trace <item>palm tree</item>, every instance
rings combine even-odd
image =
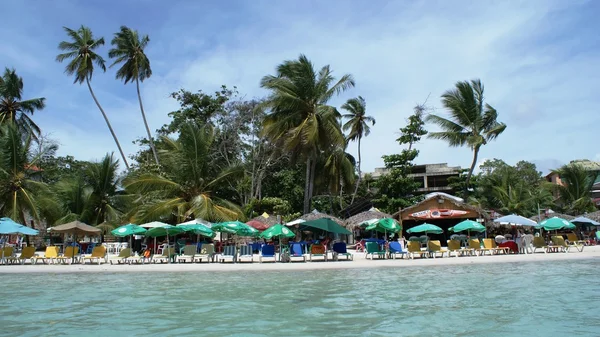
[[[264,120],[264,134],[273,141],[279,144],[282,150],[306,159],[306,175],[304,199],[304,212],[308,214],[313,191],[316,160],[323,148],[335,145],[343,146],[345,141],[339,122],[341,116],[337,109],[327,104],[332,97],[354,86],[354,81],[351,75],[346,74],[336,81],[329,66],[324,66],[317,73],[313,65],[306,56],[300,55],[298,60],[288,60],[277,66],[277,75],[268,75],[262,78],[260,86],[272,92],[263,105],[271,109],[271,113]]]
[[[355,181],[355,158],[345,151],[345,147],[337,147],[330,152],[326,158],[326,159],[322,172],[328,182],[328,189],[331,194],[339,194],[340,209],[343,209],[343,192],[345,186],[351,186]]]
[[[0,133],[0,214],[7,216],[26,225],[26,216],[29,216],[38,222],[41,218],[39,205],[44,204],[49,204],[50,194],[46,184],[40,182],[36,175],[40,174],[36,166],[41,156],[39,155],[33,158],[30,158],[31,136],[24,137],[13,123],[2,126]]]
[[[564,185],[556,185],[557,190],[562,204],[568,214],[576,215],[590,212],[595,210],[595,206],[590,194],[591,191],[594,184],[595,175],[593,175],[578,164],[568,164],[553,172],[558,174],[563,184]]]
[[[23,79],[17,75],[15,69],[6,68],[4,73],[0,79],[0,124],[10,121],[16,123],[21,134],[30,134],[34,138],[40,135],[40,129],[37,125],[27,114],[33,115],[34,111],[44,109],[45,105],[45,98],[36,98],[25,100],[22,99],[23,89]]]
[[[70,60],[65,69],[65,73],[76,76],[74,82],[81,84],[85,81],[92,97],[99,109],[111,133],[121,155],[123,161],[127,169],[129,169],[128,162],[115,133],[105,112],[96,97],[93,91],[90,83],[94,69],[94,64],[104,71],[106,71],[105,61],[101,56],[93,51],[105,43],[104,38],[95,39],[92,32],[89,28],[82,25],[78,30],[73,30],[67,27],[63,27],[71,41],[63,41],[59,43],[58,48],[62,51],[67,52],[57,55],[56,60],[61,63],[66,60]]]
[[[118,177],[118,160],[115,160],[112,153],[106,155],[101,161],[90,164],[85,173],[87,184],[90,188],[91,192],[89,196],[89,204],[88,208],[89,216],[87,220],[89,223],[97,225],[107,221],[112,222],[118,221],[123,213],[122,211],[129,197],[120,190],[121,181]]]
[[[341,117],[349,119],[343,126],[343,130],[350,133],[347,136],[348,140],[353,141],[357,141],[358,145],[358,159],[357,163],[358,175],[358,179],[356,183],[355,190],[351,200],[351,205],[354,201],[362,178],[361,175],[361,138],[370,135],[370,128],[368,124],[375,125],[376,120],[372,117],[366,115],[366,101],[360,96],[356,98],[349,99],[341,108],[349,112]]]
[[[244,215],[238,206],[229,201],[219,197],[215,191],[219,184],[234,177],[239,174],[243,174],[243,169],[238,167],[218,169],[210,159],[211,147],[215,138],[214,129],[209,125],[198,128],[191,124],[186,124],[182,126],[178,141],[167,137],[162,137],[164,149],[159,150],[162,165],[169,174],[165,175],[150,173],[145,173],[127,178],[124,184],[129,192],[138,196],[137,205],[133,218],[137,221],[142,222],[160,219],[167,219],[180,222],[190,218],[200,218],[210,221],[219,221],[240,219]]]
[[[498,113],[493,107],[486,103],[484,105],[484,87],[480,80],[476,79],[469,82],[465,81],[457,82],[454,89],[446,91],[442,96],[442,102],[444,106],[450,112],[450,118],[446,118],[431,114],[426,117],[426,121],[436,124],[444,131],[438,132],[430,132],[428,136],[430,138],[444,140],[452,147],[465,146],[469,146],[473,152],[473,159],[468,173],[466,178],[465,191],[465,195],[467,194],[470,180],[476,165],[479,151],[481,147],[497,137],[506,129],[506,124],[497,121]]]
[[[121,63],[122,65],[117,72],[116,78],[123,80],[125,84],[131,81],[135,81],[140,109],[148,136],[149,142],[157,165],[159,165],[158,157],[151,133],[148,124],[142,102],[139,83],[150,77],[152,73],[149,60],[144,51],[149,41],[148,35],[145,35],[140,38],[137,31],[129,28],[125,26],[121,26],[120,31],[114,35],[111,44],[113,47],[109,52],[109,58],[115,59],[111,67]]]

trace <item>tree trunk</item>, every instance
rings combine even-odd
[[[467,201],[469,184],[478,158],[478,152],[480,147],[478,146],[477,146],[473,148],[473,160],[468,173],[465,184],[464,192],[465,202]]]
[[[144,123],[147,133],[150,144],[151,149],[152,151],[157,165],[159,165],[159,160],[157,154],[157,153],[150,130],[148,124],[143,106],[142,100],[141,97],[139,83],[139,81],[136,77],[136,86],[139,104]]]
[[[308,201],[309,207],[309,212],[310,210],[311,204],[313,193],[314,195],[314,186],[315,174],[315,170],[317,161],[314,157],[311,162],[310,178],[309,182],[309,197]]]
[[[124,153],[121,147],[117,137],[103,109],[99,103],[91,87],[88,76],[87,78],[86,76],[86,82],[89,90],[96,104],[101,112],[110,131],[116,144],[126,167],[129,171],[129,166]]]
[[[306,164],[306,179],[305,184],[304,205],[304,214],[305,214],[309,213],[310,209],[310,202],[311,196],[309,195],[310,191],[311,165],[311,160],[312,159],[308,158]]]
[[[361,181],[361,137],[359,137],[358,140],[358,159],[357,163],[358,173],[358,178],[356,184],[354,193],[351,200],[351,205],[353,204]]]

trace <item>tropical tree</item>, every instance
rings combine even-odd
[[[580,165],[576,164],[568,164],[552,172],[559,174],[563,185],[555,185],[562,205],[567,214],[577,215],[596,210],[595,206],[590,194],[596,177],[596,173],[592,174]]]
[[[270,90],[270,95],[263,105],[271,110],[264,120],[264,134],[279,145],[282,151],[288,152],[295,157],[300,157],[306,159],[306,165],[304,203],[304,213],[310,211],[310,204],[313,192],[316,162],[317,158],[323,149],[337,145],[343,147],[345,141],[339,122],[341,115],[333,106],[328,105],[329,100],[334,96],[354,86],[354,81],[351,75],[347,74],[336,80],[329,65],[323,67],[317,72],[306,56],[300,55],[297,60],[287,60],[278,66],[276,75],[268,75],[262,78],[261,87]]]
[[[104,59],[94,51],[105,43],[104,38],[100,38],[96,39],[90,29],[82,25],[78,30],[73,30],[69,28],[63,27],[71,41],[63,41],[59,43],[58,48],[66,53],[58,54],[56,58],[57,62],[69,61],[65,68],[65,73],[75,77],[74,82],[81,84],[85,81],[93,99],[100,111],[118,148],[126,168],[129,169],[128,162],[110,122],[104,110],[97,99],[92,89],[90,82],[93,75],[95,65],[105,72],[106,68]]]
[[[493,107],[484,102],[484,86],[478,78],[469,82],[465,81],[457,82],[454,89],[446,91],[442,96],[442,102],[444,106],[450,113],[450,118],[445,118],[437,115],[431,114],[426,117],[426,121],[437,125],[443,130],[438,132],[430,132],[428,138],[444,140],[452,147],[469,146],[473,152],[473,159],[467,175],[464,194],[467,194],[470,180],[476,165],[480,148],[500,135],[506,128],[505,124],[497,121],[498,113]]]
[[[40,156],[30,157],[30,151],[32,139],[31,136],[24,137],[19,131],[16,125],[11,123],[3,126],[0,132],[0,214],[7,216],[16,221],[26,224],[27,217],[30,217],[39,222],[41,217],[39,205],[51,203],[46,199],[51,199],[47,185],[38,180],[39,171],[36,166],[39,160]]]
[[[178,140],[163,136],[161,144],[165,147],[158,151],[165,174],[143,173],[128,177],[123,184],[129,192],[138,196],[133,217],[136,221],[142,222],[160,219],[180,222],[190,218],[200,218],[210,221],[234,220],[243,217],[241,209],[233,203],[220,197],[217,192],[218,185],[239,175],[243,174],[243,169],[236,167],[218,168],[211,160],[211,146],[215,138],[214,128],[209,125],[198,128],[191,124],[182,126]]]
[[[0,124],[4,124],[7,122],[14,122],[18,127],[19,131],[23,134],[30,134],[35,140],[40,134],[40,129],[36,123],[28,115],[33,115],[35,111],[42,110],[45,106],[45,98],[36,98],[25,100],[22,99],[23,89],[23,79],[17,75],[15,69],[6,68],[0,80]]]
[[[109,52],[109,57],[114,60],[110,67],[121,64],[116,74],[116,78],[123,80],[125,84],[132,81],[135,81],[140,109],[145,127],[147,132],[149,143],[157,165],[159,165],[159,161],[152,135],[149,128],[141,97],[140,88],[139,83],[150,77],[152,73],[149,60],[144,50],[150,40],[147,34],[140,37],[137,30],[133,30],[125,26],[121,26],[119,32],[114,34],[111,44],[113,47]]]
[[[118,162],[111,153],[106,155],[101,161],[90,164],[85,173],[86,182],[91,191],[89,198],[87,211],[89,212],[87,219],[89,223],[97,225],[107,222],[114,222],[119,221],[129,197],[120,189],[121,180],[118,176]]]
[[[324,169],[319,171],[325,173],[322,175],[327,184],[327,188],[331,194],[339,194],[339,199],[340,209],[343,209],[343,192],[345,187],[352,186],[355,181],[355,158],[345,151],[345,147],[337,147],[328,153],[323,168]]]
[[[370,128],[369,124],[375,125],[376,120],[372,117],[366,115],[366,102],[363,97],[359,96],[356,98],[349,99],[341,108],[349,112],[341,117],[348,119],[343,126],[344,131],[348,132],[347,139],[351,141],[357,141],[358,145],[358,159],[357,163],[358,177],[353,195],[351,201],[351,205],[354,201],[362,178],[361,173],[361,139],[369,135],[370,133]]]

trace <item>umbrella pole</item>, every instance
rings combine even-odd
[[[171,262],[171,251],[169,238],[168,231],[167,233],[167,248],[168,264],[172,263]]]

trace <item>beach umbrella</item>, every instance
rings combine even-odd
[[[145,234],[147,230],[135,224],[129,223],[131,224],[124,225],[117,228],[111,231],[111,234],[118,237],[129,237],[129,248],[133,248],[131,237],[134,235],[138,235]]]
[[[91,226],[79,221],[74,221],[72,222],[49,228],[48,230],[54,233],[58,233],[80,235],[100,235],[102,231],[98,228]]]
[[[154,221],[155,222],[151,222],[139,225],[141,227],[148,229],[160,227],[168,226],[168,224],[162,222]]]
[[[175,226],[174,226],[166,224],[164,226],[160,227],[154,227],[148,230],[145,234],[146,236],[155,238],[155,242],[156,242],[156,237],[166,236],[167,238],[167,242],[169,242],[169,236],[174,236],[176,235],[184,232],[184,230]],[[168,263],[170,263],[170,255],[168,259]],[[155,243],[155,248],[156,248],[156,244]]]
[[[212,230],[214,231],[227,233],[242,236],[256,236],[260,233],[258,230],[242,222],[235,220],[237,221],[229,221],[225,222],[217,223],[212,226]]]
[[[302,219],[298,219],[294,220],[285,224],[287,226],[292,226],[306,222],[306,220]]]
[[[326,217],[319,218],[321,219],[311,220],[307,221],[300,224],[300,230],[306,230],[310,231],[319,230],[331,233],[340,234],[351,234],[351,232],[346,229],[330,218]]]
[[[5,217],[0,219],[0,234],[16,234],[33,235],[37,235],[39,232],[36,230],[23,225],[17,223],[9,218]]]
[[[449,228],[450,231],[457,232],[468,231],[483,232],[487,229],[483,225],[475,221],[469,220],[464,220],[453,227]]]
[[[208,237],[214,237],[215,235],[214,231],[210,228],[202,224],[180,224],[175,227],[183,229],[184,232],[191,233]]]
[[[259,237],[268,240],[274,237],[283,238],[291,238],[295,237],[295,235],[291,230],[280,224],[275,224],[277,225],[272,226],[266,230],[261,233],[260,233]]]
[[[384,219],[379,219],[366,227],[365,230],[376,230],[382,232],[389,232],[396,233],[402,230],[402,226],[394,219],[390,218],[382,218]]]
[[[553,217],[540,222],[539,225],[535,227],[538,229],[542,228],[549,231],[552,230],[559,230],[564,228],[569,229],[574,229],[575,225],[568,221],[564,219],[556,217]]]
[[[493,220],[494,223],[507,223],[512,225],[523,226],[528,226],[533,227],[538,226],[536,222],[532,220],[515,214],[510,214],[512,215],[507,215]]]
[[[430,233],[435,234],[442,234],[443,230],[439,227],[435,225],[427,223],[423,223],[423,224],[413,227],[407,230],[407,233],[425,233],[426,235]]]
[[[368,227],[374,224],[380,220],[376,218],[373,219],[370,219],[363,222],[359,224],[359,227],[364,228]]]
[[[570,222],[575,224],[579,223],[580,224],[589,225],[600,226],[600,223],[591,219],[581,216],[570,221]]]

